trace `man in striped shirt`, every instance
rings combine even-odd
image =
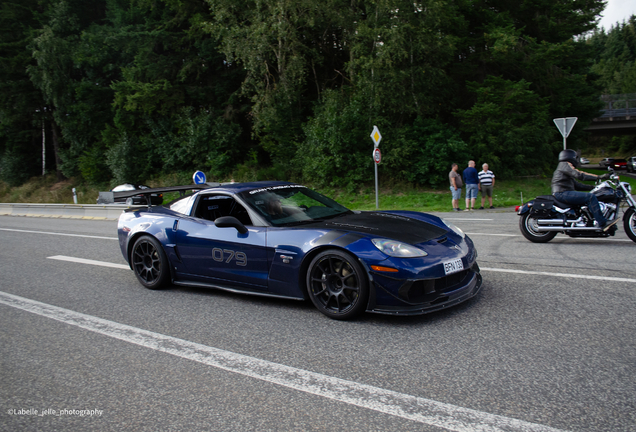
[[[490,205],[490,209],[493,209],[492,196],[493,189],[495,182],[495,176],[492,171],[488,170],[489,166],[485,162],[482,166],[483,170],[478,173],[479,183],[479,188],[482,194],[481,206],[480,209],[484,209],[485,199],[487,195]]]

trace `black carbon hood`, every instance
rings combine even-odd
[[[330,229],[336,229],[342,231],[355,232],[380,237],[388,238],[411,244],[416,244],[426,242],[444,235],[448,230],[426,222],[403,216],[388,213],[376,212],[362,212],[360,213],[347,215],[323,222],[320,225]]]

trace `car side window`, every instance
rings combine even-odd
[[[187,196],[176,200],[169,204],[169,208],[172,210],[185,215],[189,214],[189,211],[192,205],[193,196]]]
[[[236,218],[245,225],[253,225],[248,213],[242,205],[235,201],[232,197],[225,195],[201,195],[196,205],[196,208],[193,214],[194,217],[201,218],[206,220],[213,221],[220,217],[227,216],[232,216]]]

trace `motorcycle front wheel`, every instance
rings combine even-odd
[[[531,211],[521,216],[519,222],[520,230],[524,237],[532,242],[539,243],[545,243],[550,241],[556,236],[557,232],[553,231],[547,232],[541,232],[537,231],[538,225],[537,218],[531,215]]]
[[[636,212],[634,208],[630,208],[625,212],[623,220],[624,229],[629,238],[636,243]]]

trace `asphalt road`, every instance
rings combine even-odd
[[[636,245],[620,230],[615,238],[600,240],[576,240],[559,235],[549,244],[532,244],[519,235],[517,215],[510,211],[477,211],[441,215],[460,226],[476,243],[484,278],[484,290],[477,298],[449,310],[424,316],[403,318],[369,314],[354,322],[337,322],[324,317],[308,303],[258,298],[208,290],[176,288],[156,292],[144,289],[125,267],[115,239],[116,222],[81,221],[0,216],[0,431],[164,430],[265,431],[438,431],[449,430],[478,431],[636,431]],[[120,265],[113,267],[50,259],[58,255]]]

